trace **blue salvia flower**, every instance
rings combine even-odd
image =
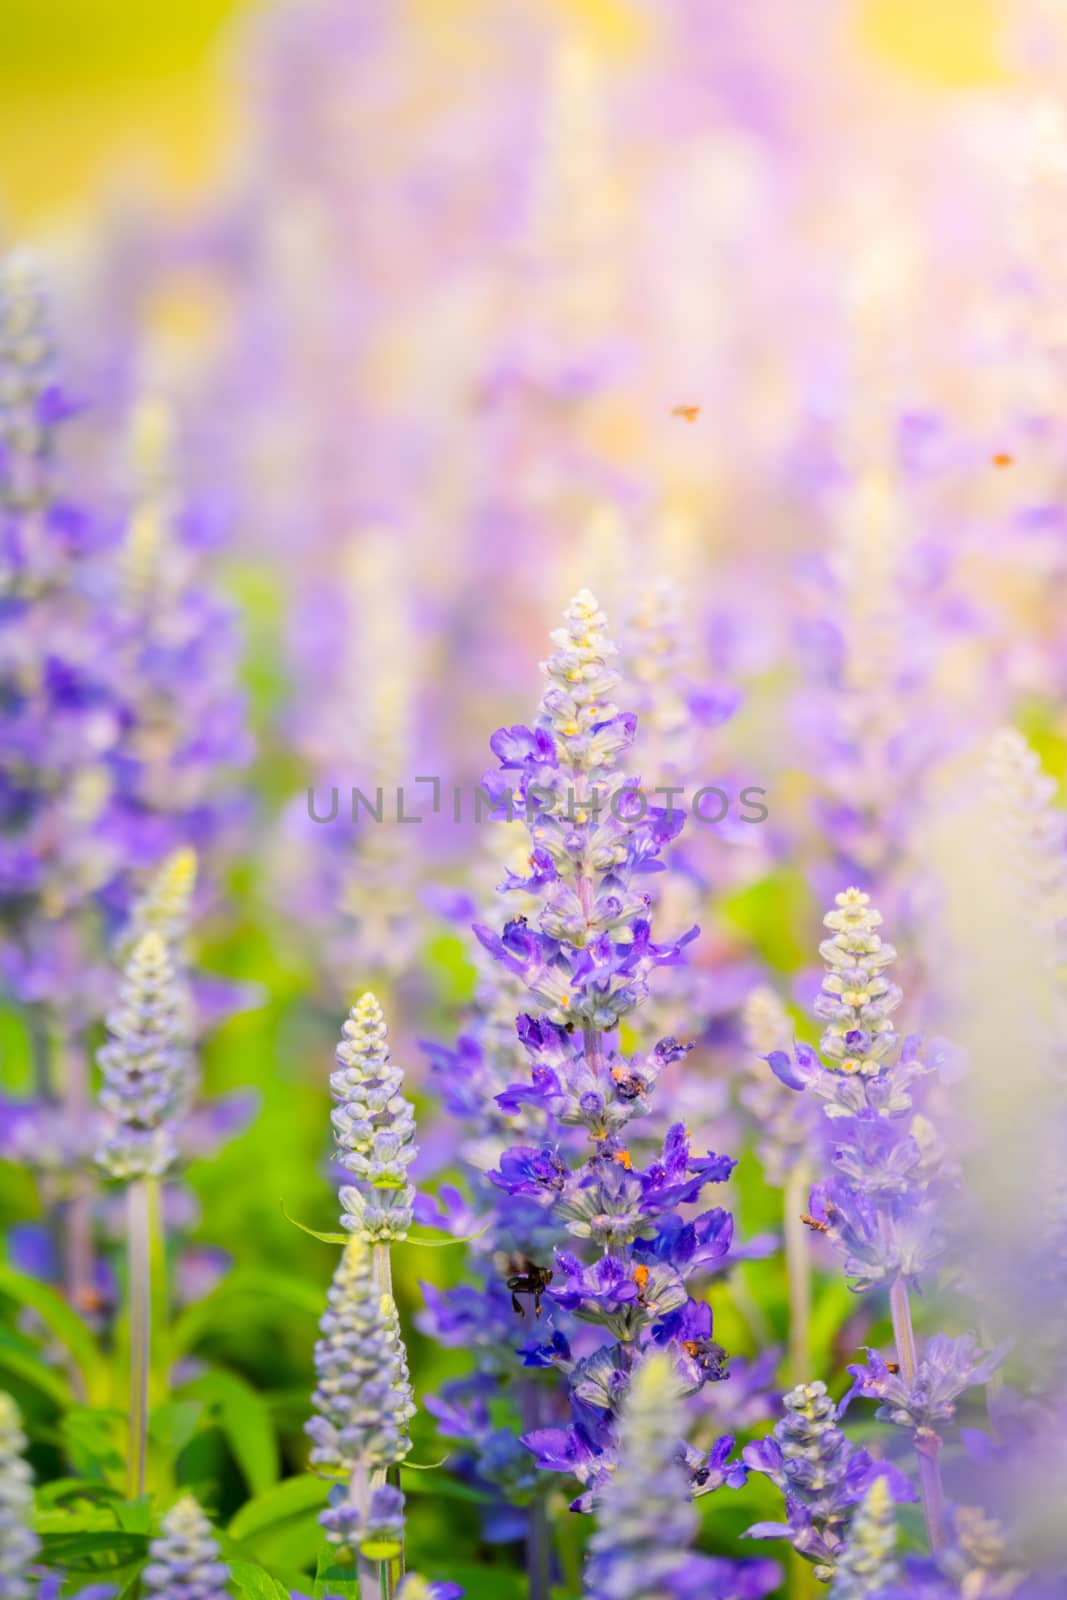
[[[937,1221],[938,1201],[952,1181],[952,1171],[933,1126],[913,1106],[912,1085],[929,1071],[920,1059],[918,1038],[899,1039],[892,1020],[902,995],[887,973],[897,953],[880,935],[881,918],[866,893],[852,887],[840,895],[824,920],[832,935],[819,946],[828,970],[814,1008],[825,1024],[820,1054],[798,1042],[792,1056],[775,1049],[766,1057],[776,1076],[791,1089],[810,1089],[825,1102],[834,1175],[812,1190],[810,1221],[844,1257],[845,1271],[858,1290],[917,1278],[940,1258],[945,1242]]]
[[[518,726],[497,731],[490,743],[502,769],[487,779],[487,788],[502,807],[509,804],[525,817],[532,843],[527,876],[504,882],[507,889],[536,890],[541,901],[538,931],[513,920],[499,936],[486,927],[475,927],[479,938],[507,969],[519,975],[550,1022],[557,1027],[576,1026],[596,1032],[611,1029],[645,997],[649,972],[657,965],[677,961],[682,947],[697,935],[695,927],[675,943],[659,947],[651,941],[648,897],[631,882],[637,869],[649,865],[684,822],[678,809],[650,806],[640,788],[618,771],[618,759],[634,740],[636,716],[619,712],[611,697],[620,679],[612,662],[617,652],[592,594],[581,590],[565,614],[566,625],[551,635],[556,650],[542,668],[546,683],[535,729]]]
[[[97,1162],[109,1176],[127,1180],[163,1174],[174,1159],[175,1149],[168,1124],[180,1092],[186,1053],[180,1042],[181,997],[170,956],[161,933],[149,930],[138,940],[125,966],[119,992],[119,1003],[106,1017],[110,1039],[97,1054],[104,1078],[99,1101],[117,1124],[97,1153]]]
[[[243,804],[235,796],[234,773],[252,753],[239,677],[241,643],[234,610],[215,589],[206,568],[202,514],[184,499],[178,470],[174,421],[165,405],[146,399],[135,409],[131,430],[132,496],[124,545],[109,569],[107,653],[117,697],[123,702],[123,728],[114,763],[113,826],[122,841],[127,865],[154,864],[165,851],[187,841],[207,850],[238,819]]]
[[[913,1086],[926,1072],[915,1036],[899,1042],[892,1018],[902,996],[888,974],[897,952],[880,935],[881,918],[865,892],[852,888],[837,896],[835,907],[824,920],[832,935],[819,946],[827,971],[815,1009],[826,1025],[819,1054],[798,1043],[792,1061],[784,1051],[772,1051],[767,1059],[780,1080],[793,1089],[809,1088],[824,1099],[830,1126],[829,1158],[834,1174],[812,1188],[807,1222],[825,1236],[844,1258],[844,1269],[858,1291],[882,1285],[889,1293],[900,1379],[882,1416],[912,1430],[931,1549],[938,1552],[946,1538],[946,1513],[939,1469],[940,1424],[950,1417],[952,1403],[965,1386],[987,1381],[1004,1351],[982,1356],[972,1338],[931,1340],[927,1361],[920,1361],[912,1325],[908,1287],[940,1261],[945,1245],[938,1211],[956,1176],[934,1127],[913,1105]],[[872,1352],[869,1369],[854,1368],[855,1392],[889,1396],[883,1359]],[[943,1393],[947,1409],[937,1407],[936,1397]]]
[[[427,1285],[425,1327],[446,1345],[478,1350],[480,1377],[452,1384],[430,1405],[444,1432],[473,1446],[478,1480],[498,1485],[514,1505],[530,1493],[529,1465],[488,1403],[491,1385],[511,1380],[539,1465],[574,1472],[590,1487],[610,1468],[611,1415],[626,1383],[626,1355],[578,1360],[570,1350],[567,1294],[581,1265],[573,1255],[559,1258],[565,1284],[549,1313],[556,1332],[544,1344],[534,1339],[507,1280],[527,1281],[514,1262],[545,1262],[565,1231],[578,1240],[614,1241],[621,1259],[608,1264],[634,1302],[623,1319],[627,1340],[647,1337],[657,1308],[675,1319],[656,1328],[656,1338],[669,1338],[695,1386],[725,1371],[707,1304],[685,1306],[685,1293],[669,1265],[642,1254],[655,1182],[645,1188],[619,1135],[633,1117],[647,1115],[654,1080],[687,1049],[671,1038],[628,1060],[602,1047],[612,1036],[611,1019],[645,995],[627,984],[649,966],[651,897],[635,885],[683,823],[681,811],[646,810],[645,798],[621,793],[616,757],[632,736],[635,718],[619,714],[614,704],[616,651],[591,595],[577,595],[544,673],[545,691],[536,728],[500,729],[491,743],[503,766],[486,787],[525,823],[525,849],[513,837],[516,824],[499,822],[508,846],[500,888],[516,907],[501,940],[485,926],[477,929],[484,953],[505,959],[481,976],[474,1019],[453,1050],[430,1047],[449,1110],[471,1130],[462,1148],[473,1200],[442,1190],[443,1211],[422,1217],[467,1233],[481,1225],[474,1260],[480,1284],[442,1292]],[[515,1012],[523,1008],[529,975],[523,963],[509,959],[536,926],[551,932],[543,947],[558,972],[567,962],[578,979],[561,993],[553,1022],[521,1014],[517,1031],[532,1060],[531,1085],[515,1084]],[[729,1246],[731,1219],[719,1208],[684,1229],[677,1218],[665,1221],[663,1247],[695,1266],[720,1261]],[[546,1410],[535,1370],[548,1367],[574,1375],[575,1397],[596,1396],[587,1418],[597,1442],[576,1429],[542,1428]],[[617,951],[620,969],[598,986],[615,991],[578,1035],[574,991],[595,959],[609,967]],[[655,1131],[672,1173],[688,1175],[689,1147],[679,1125]],[[582,896],[597,902],[604,918],[583,931]],[[725,1177],[732,1163],[712,1157],[705,1176]],[[679,946],[656,951],[657,965],[677,960]],[[499,1530],[516,1525],[515,1512],[499,1507]],[[672,619],[657,612],[654,621],[668,639]],[[665,734],[676,739],[675,712],[667,709]],[[652,1286],[651,1305],[639,1305],[642,1286]],[[539,1321],[544,1308],[537,1297],[527,1303]],[[516,1371],[516,1346],[526,1370]]]
[[[490,742],[502,765],[485,783],[502,810],[515,809],[531,835],[526,874],[509,873],[501,888],[521,894],[528,910],[498,933],[479,925],[478,939],[526,988],[537,1010],[518,1017],[518,1034],[532,1065],[528,1083],[514,1082],[496,1096],[497,1106],[521,1122],[521,1140],[504,1149],[488,1177],[509,1202],[503,1213],[543,1251],[569,1237],[574,1246],[557,1252],[554,1274],[529,1290],[523,1273],[514,1274],[518,1295],[532,1293],[535,1318],[546,1286],[553,1336],[522,1349],[527,1367],[552,1367],[569,1377],[573,1415],[570,1428],[531,1426],[524,1439],[542,1468],[574,1473],[588,1492],[575,1504],[586,1510],[613,1465],[616,1412],[639,1354],[651,1343],[669,1347],[684,1386],[690,1393],[725,1375],[724,1352],[713,1342],[710,1305],[689,1298],[686,1280],[726,1256],[732,1221],[721,1207],[684,1220],[678,1209],[697,1200],[706,1184],[727,1179],[734,1162],[712,1153],[697,1157],[681,1123],[670,1127],[647,1167],[640,1167],[622,1139],[629,1123],[645,1114],[656,1079],[689,1048],[670,1038],[630,1057],[619,1053],[614,1037],[618,1023],[643,1001],[652,968],[675,962],[697,929],[664,946],[652,941],[649,896],[638,884],[684,821],[680,812],[654,806],[619,770],[619,758],[632,741],[637,720],[614,705],[616,650],[594,598],[584,590],[573,599],[543,670],[545,685],[536,725],[500,729]],[[570,1344],[573,1323],[591,1323],[609,1333],[612,1345],[597,1351]],[[507,1317],[507,1293],[488,1296],[492,1318]],[[539,1142],[527,1144],[532,1110]],[[473,1303],[461,1320],[478,1322]]]
[[[596,1529],[590,1541],[584,1591],[589,1600],[662,1600],[699,1594],[713,1600],[722,1594],[752,1600],[776,1588],[780,1574],[774,1562],[756,1561],[741,1564],[694,1555],[691,1549],[700,1521],[691,1500],[690,1476],[677,1444],[684,1431],[683,1397],[668,1355],[656,1351],[634,1371],[621,1411],[617,1466],[596,1501]]]
[[[933,1335],[927,1342],[913,1377],[908,1379],[899,1371],[893,1369],[877,1351],[866,1349],[867,1363],[851,1365],[848,1369],[855,1382],[843,1405],[855,1395],[878,1400],[877,1419],[911,1430],[918,1442],[928,1441],[935,1450],[938,1437],[955,1416],[956,1402],[967,1389],[988,1382],[1000,1364],[1005,1350],[984,1351],[973,1334],[957,1336]]]
[[[900,1570],[895,1560],[896,1528],[893,1499],[885,1476],[876,1476],[870,1484],[852,1519],[846,1545],[837,1561],[830,1595],[832,1600],[870,1600],[896,1581]]]
[[[105,621],[97,600],[92,525],[82,511],[61,499],[56,443],[64,420],[75,410],[56,383],[48,311],[33,263],[19,255],[0,264],[0,605],[3,613],[0,646],[0,912],[8,933],[0,955],[8,988],[27,1002],[52,1001],[82,1021],[95,975],[72,921],[117,868],[117,841],[109,836],[113,754],[121,729],[121,711],[106,675]]]
[[[53,513],[58,493],[55,452],[57,426],[76,408],[55,381],[53,343],[46,302],[35,262],[27,252],[17,252],[0,262],[0,529],[0,589],[7,594],[33,592],[53,580],[69,551]]]
[[[394,1529],[402,1525],[402,1496],[384,1483],[385,1470],[401,1461],[411,1449],[407,1426],[415,1409],[395,1304],[375,1281],[370,1248],[356,1235],[348,1242],[328,1293],[328,1307],[320,1323],[321,1336],[314,1349],[318,1383],[311,1399],[317,1413],[305,1426],[312,1443],[311,1465],[345,1481],[331,1493],[331,1505],[321,1520],[330,1541],[349,1550],[388,1542]],[[370,1559],[386,1559],[379,1550],[365,1550]]]
[[[162,1518],[162,1535],[152,1540],[149,1548],[150,1558],[142,1573],[142,1580],[148,1595],[158,1595],[163,1600],[227,1600],[229,1573],[227,1566],[219,1560],[219,1547],[207,1518],[194,1498],[187,1494]]]
[[[656,1352],[636,1368],[620,1416],[618,1466],[597,1500],[596,1529],[590,1542],[585,1589],[591,1600],[625,1600],[680,1593],[680,1579],[691,1561],[690,1550],[698,1529],[698,1516],[690,1498],[688,1475],[677,1457],[678,1438],[685,1432],[680,1393],[668,1356]]]
[[[18,1408],[9,1395],[0,1392],[0,1600],[28,1600],[33,1591],[27,1569],[39,1550],[39,1543],[30,1526],[33,1503],[32,1473],[23,1456],[27,1441],[22,1429]]]
[[[747,1468],[767,1476],[784,1495],[787,1523],[755,1523],[745,1536],[760,1539],[785,1539],[816,1568],[815,1576],[827,1582],[835,1572],[855,1510],[875,1480],[881,1478],[894,1502],[915,1500],[915,1492],[905,1478],[888,1464],[874,1461],[866,1451],[853,1446],[838,1425],[839,1412],[822,1381],[798,1386],[782,1397],[785,1414],[768,1437],[745,1446],[743,1456]]]
[[[376,1244],[404,1239],[411,1224],[414,1190],[407,1180],[407,1171],[416,1155],[414,1109],[401,1093],[402,1071],[391,1063],[385,1019],[376,997],[368,991],[359,999],[344,1024],[336,1054],[337,1068],[329,1082],[336,1105],[331,1115],[338,1159],[357,1181],[340,1189],[344,1226]]]

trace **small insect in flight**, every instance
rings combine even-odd
[[[801,1222],[814,1231],[825,1234],[829,1231],[827,1222],[818,1220],[809,1214],[805,1213],[800,1216]]]
[[[671,412],[671,416],[682,418],[689,423],[695,422],[700,413],[700,406],[689,404],[681,404],[674,407]]]
[[[521,1252],[501,1252],[494,1255],[494,1263],[505,1278],[507,1288],[510,1292],[512,1308],[522,1318],[526,1314],[520,1296],[527,1295],[532,1297],[535,1318],[540,1318],[542,1310],[542,1298],[554,1275],[551,1269],[537,1265]]]

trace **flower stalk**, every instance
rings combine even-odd
[[[946,1521],[945,1502],[939,1462],[940,1437],[930,1430],[918,1429],[914,1436],[919,1475],[920,1495],[931,1552],[936,1556],[942,1552],[946,1543]],[[901,1375],[909,1388],[914,1386],[918,1369],[918,1360],[911,1313],[909,1291],[905,1279],[897,1278],[890,1291],[890,1304],[895,1346]]]
[[[145,1492],[149,1401],[149,1371],[151,1355],[151,1263],[149,1182],[143,1178],[129,1184],[127,1191],[127,1240],[129,1331],[129,1411],[127,1469],[127,1491],[129,1499],[137,1499]]]
[[[811,1371],[810,1331],[812,1291],[812,1268],[809,1230],[802,1220],[812,1180],[811,1168],[806,1161],[798,1161],[790,1173],[784,1193],[784,1237],[789,1309],[788,1364],[791,1385],[800,1384]]]

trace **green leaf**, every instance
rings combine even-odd
[[[205,1406],[197,1400],[169,1402],[154,1409],[151,1413],[149,1424],[149,1435],[152,1440],[166,1449],[174,1456],[178,1455],[193,1436],[204,1413]]]
[[[134,1501],[125,1500],[115,1505],[114,1510],[119,1526],[125,1531],[150,1537],[154,1527],[154,1515],[152,1503],[146,1496]]]
[[[526,1580],[515,1571],[496,1565],[491,1566],[472,1563],[449,1563],[448,1579],[458,1584],[465,1590],[466,1600],[526,1600]]]
[[[411,1469],[409,1464],[405,1462],[400,1467],[400,1486],[406,1494],[421,1494],[477,1504],[491,1504],[493,1497],[489,1494],[444,1473],[428,1482],[417,1476],[409,1480],[405,1476]]]
[[[79,1475],[106,1481],[109,1476],[123,1473],[125,1465],[124,1446],[126,1419],[122,1412],[102,1408],[76,1407],[68,1412],[61,1422],[61,1436],[71,1461]]]
[[[99,1507],[87,1507],[77,1510],[39,1508],[33,1519],[34,1530],[41,1536],[71,1535],[84,1532],[114,1532],[116,1527],[116,1520],[113,1512],[107,1505]]]
[[[61,1507],[68,1501],[84,1502],[90,1508],[102,1502],[123,1500],[121,1490],[103,1484],[98,1480],[73,1477],[60,1477],[39,1486],[36,1495],[37,1506],[43,1510]]]
[[[313,1229],[302,1223],[290,1215],[287,1210],[283,1199],[279,1202],[282,1213],[289,1222],[306,1234],[322,1242],[332,1244],[348,1244],[351,1235],[344,1233],[321,1232]]]
[[[82,1572],[107,1570],[108,1565],[117,1565],[134,1559],[143,1560],[147,1552],[147,1537],[113,1529],[109,1531],[72,1532],[65,1534],[47,1534],[42,1537],[42,1559],[47,1566],[58,1565]],[[108,1564],[108,1557],[115,1559]]]
[[[252,1495],[262,1494],[278,1481],[280,1469],[279,1449],[269,1404],[243,1379],[232,1373],[219,1370],[202,1375],[183,1387],[182,1392],[208,1404],[217,1416],[222,1431]]]
[[[471,1235],[463,1236],[452,1236],[442,1239],[435,1239],[419,1237],[410,1234],[403,1240],[396,1242],[400,1244],[408,1244],[425,1248],[445,1248],[456,1245],[462,1245],[480,1239],[489,1229],[491,1223],[487,1222],[481,1229]]]
[[[68,1351],[79,1371],[90,1399],[100,1398],[105,1392],[106,1371],[101,1353],[83,1321],[54,1290],[45,1284],[4,1264],[0,1264],[0,1293],[21,1306],[33,1310],[49,1331]]]
[[[29,1341],[16,1334],[1,1332],[0,1337],[0,1371],[10,1373],[24,1383],[36,1389],[60,1408],[71,1404],[74,1398],[70,1385],[60,1373],[44,1362]]]
[[[357,1571],[353,1561],[346,1564],[338,1563],[336,1551],[328,1545],[318,1551],[316,1575],[312,1593],[316,1600],[335,1600],[359,1600],[359,1587]]]
[[[310,1474],[285,1479],[246,1503],[235,1515],[229,1526],[229,1534],[235,1539],[244,1540],[272,1529],[280,1523],[304,1516],[313,1510],[316,1514],[326,1506],[328,1487],[324,1481]]]
[[[205,1334],[215,1329],[229,1330],[233,1325],[235,1302],[252,1302],[249,1308],[241,1307],[246,1315],[248,1309],[267,1320],[275,1318],[278,1305],[298,1310],[317,1320],[323,1310],[323,1299],[320,1291],[304,1279],[272,1271],[248,1268],[232,1271],[211,1295],[191,1306],[175,1320],[172,1329],[172,1349],[176,1357],[192,1349]]]
[[[285,1587],[262,1568],[246,1561],[233,1561],[229,1564],[231,1580],[240,1595],[247,1596],[249,1600],[289,1600],[289,1592]]]

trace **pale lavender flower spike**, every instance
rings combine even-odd
[[[97,1153],[97,1162],[111,1178],[129,1179],[161,1176],[174,1159],[175,1149],[168,1125],[179,1092],[185,1053],[181,1043],[181,998],[171,957],[161,934],[151,929],[138,940],[125,966],[117,1006],[106,1018],[110,1039],[97,1055],[105,1079],[99,1101],[117,1124]]]
[[[401,1093],[402,1071],[391,1063],[385,1019],[376,997],[368,991],[360,998],[344,1025],[336,1056],[338,1068],[330,1078],[331,1091],[337,1103],[331,1115],[339,1159],[357,1181],[340,1189],[344,1209],[343,1226],[378,1244],[405,1238],[412,1219],[414,1190],[407,1180],[407,1169],[416,1156],[414,1110]]]
[[[22,1456],[27,1442],[21,1426],[21,1418],[15,1402],[6,1394],[0,1392],[0,1600],[28,1600],[32,1592],[28,1569],[38,1550],[38,1541],[30,1526],[33,1498],[32,1473]]]
[[[658,1351],[642,1362],[632,1377],[621,1412],[618,1465],[597,1500],[597,1527],[590,1542],[584,1592],[588,1600],[672,1600],[700,1594],[706,1600],[728,1595],[741,1600],[756,1600],[776,1587],[780,1574],[775,1562],[762,1560],[740,1563],[701,1556],[692,1552],[700,1521],[690,1497],[689,1475],[677,1445],[685,1424],[681,1389],[669,1355]]]
[[[854,1516],[847,1545],[838,1562],[830,1594],[832,1600],[866,1600],[882,1591],[896,1580],[900,1570],[894,1558],[896,1528],[893,1501],[889,1485],[884,1476],[877,1476],[870,1484]]]
[[[149,1563],[142,1574],[146,1594],[159,1596],[166,1600],[227,1600],[228,1567],[219,1560],[219,1548],[206,1517],[193,1496],[184,1496],[163,1518],[161,1535],[151,1542]]]
[[[407,1427],[415,1408],[395,1304],[375,1281],[371,1251],[357,1235],[348,1242],[328,1294],[328,1307],[320,1323],[321,1336],[314,1349],[318,1383],[311,1400],[317,1413],[305,1426],[312,1443],[310,1461],[314,1468],[341,1480],[330,1494],[330,1506],[320,1519],[330,1543],[377,1560],[386,1559],[402,1545],[403,1495],[385,1482],[386,1469],[399,1463],[411,1448]]]

